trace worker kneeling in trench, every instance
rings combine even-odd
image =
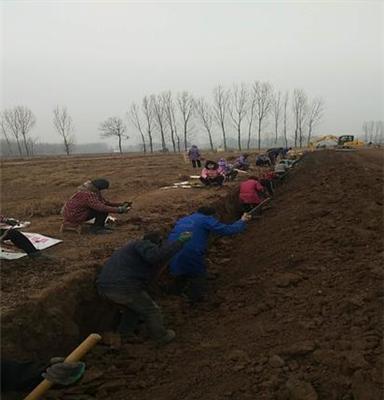
[[[161,310],[147,292],[147,287],[156,277],[162,265],[174,256],[193,235],[189,232],[184,231],[179,233],[172,242],[163,243],[160,232],[153,232],[145,234],[141,240],[131,241],[126,245],[114,252],[102,269],[97,279],[97,288],[99,294],[115,304],[123,306],[123,311],[118,329],[118,332],[124,341],[130,341],[136,337],[135,332],[140,321],[144,321],[151,337],[159,344],[167,344],[175,338],[175,332],[164,327]]]

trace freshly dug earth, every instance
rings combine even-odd
[[[383,301],[382,188],[383,152],[374,150],[355,152],[321,151],[307,155],[276,193],[272,209],[267,211],[261,220],[251,223],[246,233],[236,238],[216,240],[209,254],[209,267],[220,275],[212,284],[212,299],[204,309],[189,310],[179,299],[157,296],[170,326],[175,328],[178,336],[175,342],[163,348],[155,348],[148,342],[141,344],[128,344],[116,352],[100,345],[87,357],[88,369],[83,381],[75,387],[49,393],[47,399],[176,399],[210,399],[372,400],[382,398]],[[76,285],[75,295],[66,294],[66,284],[74,293],[74,288],[57,265],[52,274],[44,268],[42,282],[52,287],[52,293],[39,294],[38,300],[30,297],[32,286],[40,290],[38,268],[17,265],[28,277],[35,276],[35,282],[28,286],[28,293],[19,300],[9,294],[2,305],[9,315],[22,315],[21,305],[37,310],[34,305],[46,296],[51,299],[58,295],[57,314],[64,317],[65,295],[75,305],[83,301],[84,310],[79,312],[77,324],[73,323],[73,331],[79,330],[80,321],[85,314],[99,314],[89,288]],[[79,245],[76,281],[86,286],[100,262],[91,257],[93,251],[99,251],[102,259],[113,249],[113,239],[93,239],[92,244],[84,237],[70,238]],[[184,201],[195,205],[204,200],[228,205],[221,212],[231,217],[236,211],[236,207],[228,208],[232,187],[223,192],[188,194]],[[17,273],[7,267],[4,289],[11,291],[23,272]],[[61,267],[67,274],[75,260],[75,249],[72,254],[67,244],[65,248],[66,265]],[[158,191],[149,201],[154,209],[165,201]],[[172,191],[172,199],[164,206],[173,208],[183,195]],[[6,320],[6,338],[17,343],[12,334],[11,321]],[[51,330],[50,335],[58,342],[63,332]],[[44,303],[40,303],[40,318],[44,318]],[[116,231],[113,238],[121,243],[122,239]],[[84,292],[88,294],[88,299],[79,300]],[[52,284],[57,273],[57,288]],[[177,216],[177,212],[169,219],[168,224]],[[50,334],[41,332],[45,340]]]

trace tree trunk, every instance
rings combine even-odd
[[[278,138],[278,125],[276,122],[275,127],[275,144],[277,144]]]
[[[258,127],[258,150],[262,149],[261,148],[261,122],[262,122],[259,118]]]
[[[26,155],[29,156],[29,149],[25,134],[23,133],[22,132],[23,138],[23,140],[26,152]]]
[[[165,152],[166,148],[166,144],[165,139],[163,127],[160,128],[161,133],[162,147],[162,151]]]
[[[241,150],[241,128],[239,124],[238,127],[238,149]]]
[[[248,151],[250,148],[251,135],[252,129],[252,120],[249,124],[248,133],[247,148]]]
[[[226,135],[225,128],[223,123],[221,123],[222,131],[223,138],[223,142],[224,150],[227,151]]]
[[[171,127],[171,137],[173,149],[174,153],[176,153],[176,144],[174,135],[174,131]]]
[[[207,129],[210,143],[210,147],[212,152],[214,151],[213,142],[211,132],[212,131],[208,130]]]
[[[141,136],[143,144],[143,151],[145,155],[146,153],[146,147],[145,138],[143,134],[141,132]]]
[[[20,144],[20,142],[18,138],[16,138],[17,145],[19,153],[19,154],[22,158],[23,155],[22,148]]]
[[[310,123],[309,126],[308,133],[307,146],[309,146],[312,132],[312,127]]]
[[[184,149],[186,153],[188,148],[187,139],[187,125],[184,121]]]
[[[285,147],[288,148],[287,134],[286,125],[286,112],[284,115],[284,133]]]
[[[118,142],[120,154],[122,154],[122,150],[121,139],[121,135],[118,135]]]
[[[64,138],[64,142],[65,150],[68,157],[70,154],[70,150],[69,146],[70,147],[66,139],[67,138]]]
[[[152,152],[153,154],[153,141],[151,131],[148,130],[149,144],[151,154]]]

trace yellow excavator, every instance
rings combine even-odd
[[[353,135],[343,135],[338,138],[337,148],[346,149],[354,149],[361,148],[365,146],[365,142],[362,141],[358,139],[355,139]]]
[[[334,147],[338,149],[353,149],[360,148],[365,146],[365,142],[355,139],[353,135],[343,135],[341,136],[327,135],[310,142],[309,147],[312,150],[319,148],[323,148],[327,147],[325,143],[322,144],[322,142],[334,142]]]

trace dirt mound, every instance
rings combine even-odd
[[[259,221],[252,224],[246,233],[237,238],[217,240],[208,255],[210,269],[220,274],[212,283],[212,302],[203,309],[188,310],[179,299],[157,296],[170,325],[177,331],[177,341],[164,348],[153,348],[150,344],[126,345],[118,353],[100,345],[87,358],[88,370],[82,382],[73,388],[50,392],[47,399],[168,399],[244,399],[359,400],[378,399],[382,397],[382,340],[383,334],[382,315],[384,298],[382,260],[382,153],[374,152],[341,153],[323,151],[308,155],[278,191],[271,210]],[[166,200],[166,196],[156,192],[161,197],[158,208],[153,202],[155,198],[143,198],[142,209],[153,207],[150,215],[164,216],[164,209],[171,206],[176,215],[186,211],[175,204],[181,197]],[[80,300],[86,313],[81,312],[72,320],[79,321],[88,313],[100,313],[91,295],[87,301]],[[228,210],[229,203],[215,193],[212,198],[204,197],[203,201],[218,201],[229,216],[234,210]],[[97,266],[91,262],[78,280],[86,282]],[[53,324],[48,327],[53,336],[64,327]],[[82,293],[82,285],[68,297],[70,302]],[[64,304],[66,293],[64,289],[58,296],[57,304]],[[87,244],[80,239],[78,244],[80,249]],[[16,328],[6,336],[16,335]],[[161,207],[164,201],[169,202],[165,208]],[[195,196],[195,204],[202,200]],[[84,248],[79,254],[88,254]],[[66,316],[60,311],[60,320]]]

